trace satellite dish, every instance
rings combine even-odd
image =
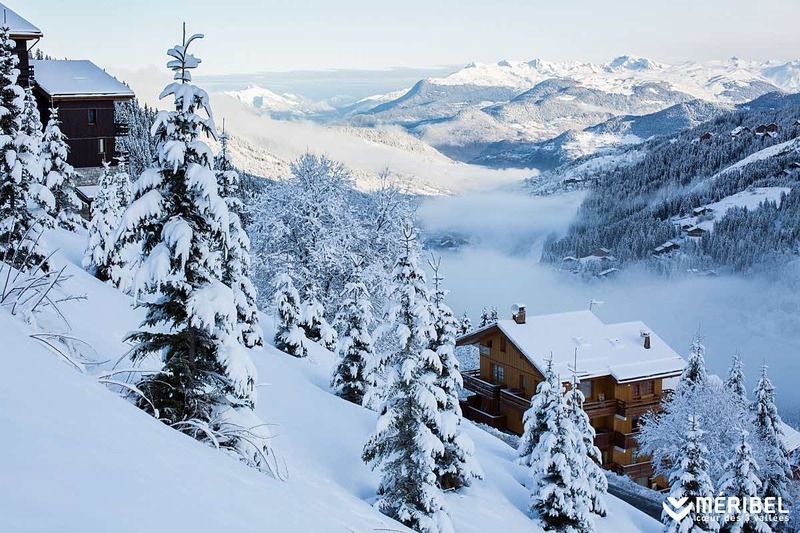
[[[518,304],[514,304],[511,306],[511,310],[512,314],[516,315],[520,310],[520,306]]]

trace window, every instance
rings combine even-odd
[[[638,399],[644,396],[652,395],[654,392],[654,382],[651,380],[633,384],[633,389],[632,391],[634,399]]]
[[[583,394],[586,399],[592,398],[593,389],[591,381],[581,381],[579,384],[579,389]]]
[[[631,432],[635,432],[639,430],[640,428],[640,416],[638,415],[633,415],[631,418]]]
[[[91,125],[96,125],[97,123],[97,113],[96,109],[89,109],[87,110],[87,114],[88,124]]]
[[[505,353],[507,349],[507,342],[505,337],[502,337],[500,340],[500,351]]]
[[[520,374],[519,384],[519,388],[523,391],[526,391],[526,387],[527,381],[526,377],[524,374]]]
[[[98,153],[101,154],[105,154],[106,152],[106,146],[105,139],[101,138],[99,139],[98,140]]]
[[[504,367],[496,364],[492,364],[492,380],[494,384],[504,384]]]

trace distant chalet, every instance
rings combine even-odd
[[[15,41],[20,71],[18,82],[21,86],[33,88],[43,124],[50,118],[49,108],[58,107],[62,131],[68,138],[67,142],[70,148],[68,162],[75,167],[84,169],[101,167],[103,161],[112,162],[117,155],[116,138],[127,134],[127,125],[115,122],[114,111],[115,103],[132,99],[135,95],[131,89],[88,60],[70,61],[30,60],[30,51],[44,35],[40,29],[1,3],[0,10],[4,11],[11,37]]]
[[[653,478],[650,458],[639,454],[636,440],[641,416],[660,407],[665,380],[679,377],[686,362],[642,321],[606,325],[590,311],[582,311],[526,317],[525,307],[519,303],[512,319],[501,320],[457,338],[457,346],[477,346],[480,356],[480,369],[462,371],[464,387],[470,394],[462,403],[463,413],[470,419],[519,434],[523,432],[522,415],[530,405],[530,399],[543,379],[548,360],[552,355],[555,371],[566,385],[571,379],[573,365],[576,360],[581,390],[586,398],[584,407],[597,434],[595,443],[601,451],[603,467],[629,476],[642,485],[652,485],[658,481]]]

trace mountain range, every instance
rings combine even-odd
[[[501,61],[491,64],[471,64],[446,76],[421,79],[410,88],[368,97],[345,105],[335,101],[313,101],[294,94],[278,94],[256,86],[226,93],[258,111],[279,119],[304,120],[360,127],[399,126],[452,159],[496,167],[528,167],[547,168],[603,148],[628,144],[695,125],[717,114],[770,92],[800,92],[800,61],[783,63],[772,61],[750,61],[737,58],[715,61],[688,61],[672,65],[626,54],[605,63],[529,61]]]

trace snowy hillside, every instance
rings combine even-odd
[[[258,371],[259,415],[273,425],[274,447],[286,466],[286,481],[274,480],[156,421],[97,382],[97,376],[109,371],[118,360],[120,369],[129,368],[124,355],[128,347],[118,339],[138,325],[143,313],[132,309],[130,298],[93,278],[74,264],[82,255],[85,237],[59,230],[47,234],[49,244],[62,248],[53,261],[56,267],[66,266],[65,293],[86,295],[86,300],[63,302],[61,307],[71,326],[61,330],[89,344],[93,350],[85,350],[87,374],[81,374],[29,335],[35,330],[0,306],[0,336],[4,340],[5,370],[0,376],[0,422],[9,436],[0,464],[3,481],[16,489],[6,493],[0,518],[0,530],[20,532],[64,531],[78,533],[176,530],[206,532],[226,530],[299,532],[304,531],[347,532],[408,531],[370,506],[379,478],[360,461],[361,447],[374,427],[377,414],[337,398],[328,391],[334,355],[315,347],[308,359],[298,360],[269,347],[251,352]],[[487,478],[461,493],[445,495],[456,532],[482,532],[500,529],[511,532],[541,532],[527,514],[528,492],[522,485],[526,471],[514,462],[515,452],[498,439],[466,423]],[[609,495],[609,517],[597,521],[597,532],[658,532],[662,525]],[[272,321],[264,318],[268,330]]]

